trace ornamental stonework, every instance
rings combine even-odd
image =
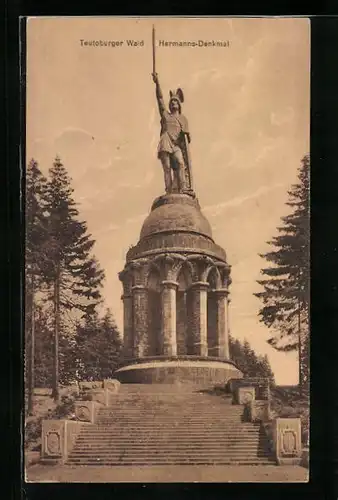
[[[90,422],[91,420],[91,412],[89,407],[84,405],[79,405],[75,407],[75,413],[77,420],[82,421]]]
[[[61,434],[60,430],[49,430],[46,434],[46,451],[48,455],[53,456],[61,456],[62,452],[61,443]]]

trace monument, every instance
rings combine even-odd
[[[202,212],[192,184],[192,168],[189,150],[190,136],[187,119],[182,113],[181,106],[184,101],[183,90],[170,91],[169,107],[166,108],[155,67],[155,56],[152,75],[156,88],[156,94],[161,120],[161,132],[157,151],[163,167],[166,193],[156,198],[152,205],[150,213],[143,224],[138,243],[127,252],[125,266],[119,276],[123,286],[124,328],[124,363],[114,375],[122,382],[134,383],[173,382],[187,382],[200,384],[223,383],[232,378],[238,378],[243,375],[229,358],[229,287],[231,283],[230,270],[225,251],[214,241],[210,225]]]

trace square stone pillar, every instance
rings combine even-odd
[[[176,323],[176,294],[178,286],[177,282],[165,280],[161,282],[162,287],[161,296],[161,326],[162,354],[166,356],[177,356]]]
[[[217,303],[217,319],[216,328],[217,348],[217,352],[215,355],[219,357],[229,359],[229,339],[228,316],[228,289],[219,289],[214,292]]]
[[[189,304],[189,328],[190,344],[191,354],[201,356],[208,356],[207,333],[207,292],[210,284],[206,282],[196,282],[191,285],[188,292],[190,297]]]
[[[124,294],[121,298],[123,302],[124,315],[123,316],[124,320],[123,331],[123,354],[125,358],[133,358],[133,349],[134,345],[133,334],[133,299],[131,294]]]
[[[135,285],[132,289],[132,305],[133,327],[133,357],[140,358],[145,356],[148,349],[148,295],[145,286],[141,285]]]

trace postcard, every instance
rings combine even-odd
[[[309,18],[77,17],[32,17],[26,19],[26,177],[25,402],[25,475],[27,483],[60,482],[308,482],[309,461],[309,321],[310,25]]]

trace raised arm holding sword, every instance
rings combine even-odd
[[[184,95],[180,88],[176,91],[170,91],[170,96],[168,110],[165,105],[162,92],[160,87],[158,75],[155,68],[155,30],[153,26],[153,80],[156,85],[156,94],[161,120],[161,133],[157,151],[158,157],[161,161],[163,167],[166,193],[170,193],[174,191],[175,183],[177,186],[177,191],[181,193],[193,194],[192,185],[190,157],[188,145],[191,140],[186,117],[181,112],[181,105],[184,101]],[[174,180],[172,177],[173,170]]]

